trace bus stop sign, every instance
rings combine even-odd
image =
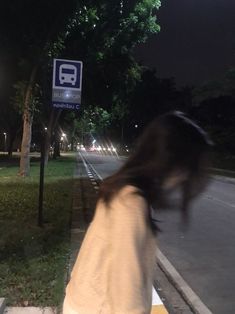
[[[81,104],[82,77],[82,62],[80,61],[59,59],[54,59],[53,70],[52,98],[53,107],[63,109],[79,109]]]

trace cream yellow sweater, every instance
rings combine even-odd
[[[148,224],[148,210],[146,201],[140,195],[136,194],[137,189],[131,186],[127,186],[119,191],[107,208],[103,202],[99,202],[97,206],[94,218],[88,229],[72,272],[70,281],[67,287],[63,314],[149,314],[151,311],[151,303],[153,276],[156,252],[156,240]]]

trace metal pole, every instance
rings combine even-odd
[[[41,142],[41,149],[40,168],[40,174],[39,193],[39,198],[38,217],[38,225],[39,227],[43,227],[43,201],[44,183],[44,175],[45,157],[45,131],[43,130]]]

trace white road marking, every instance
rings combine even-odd
[[[230,203],[219,199],[215,197],[208,194],[206,195],[202,198],[208,199],[212,201],[220,203],[224,205],[229,206],[233,208],[235,208],[235,204]]]
[[[161,300],[154,287],[152,289],[152,305],[159,305],[163,304]]]

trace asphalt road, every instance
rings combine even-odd
[[[160,221],[160,227],[163,232],[159,234],[159,246],[161,250],[191,288],[200,298],[205,305],[215,314],[235,314],[235,185],[224,180],[216,180],[212,179],[208,189],[194,203],[191,210],[191,219],[189,227],[187,229],[182,226],[179,213],[175,210],[167,211],[163,211],[158,214],[158,218]],[[90,162],[101,177],[104,178],[118,169],[126,158],[118,158],[114,156],[107,156],[97,155],[93,153],[84,153],[85,158]]]

